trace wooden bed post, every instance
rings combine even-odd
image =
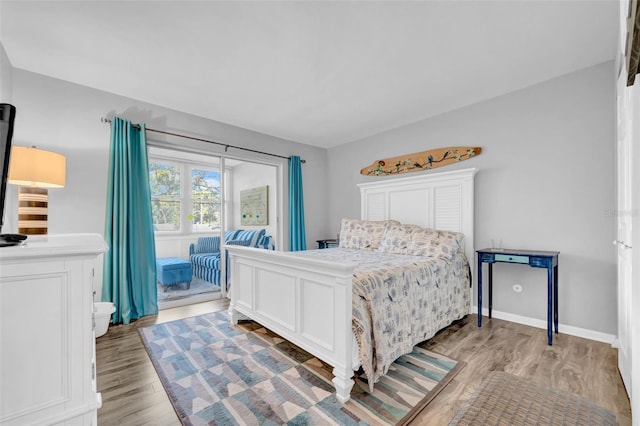
[[[336,389],[336,398],[342,403],[346,403],[350,398],[350,394],[354,384],[354,381],[350,378],[354,375],[353,371],[346,371],[352,368],[340,368],[336,367],[331,371],[334,376],[332,381]]]
[[[230,306],[228,311],[229,319],[230,323],[233,325],[237,325],[238,323],[239,317],[237,311],[234,310],[232,306]]]
[[[239,313],[235,310],[235,306],[237,298],[236,293],[237,292],[236,287],[238,286],[231,286],[230,291],[228,286],[228,294],[230,298],[230,302],[228,310],[228,313],[230,324],[237,325],[239,320]],[[234,268],[236,263],[231,262],[229,268]],[[227,257],[231,255],[227,253]],[[228,282],[227,286],[231,285]]]
[[[345,403],[350,399],[350,395],[354,382],[351,378],[354,374],[352,363],[353,338],[352,325],[352,319],[353,315],[352,308],[353,291],[352,286],[352,273],[346,277],[336,278],[335,282],[334,301],[334,311],[336,316],[334,324],[334,334],[336,342],[335,348],[338,362],[334,363],[332,373],[334,377],[332,380],[336,389],[336,397],[341,403]]]

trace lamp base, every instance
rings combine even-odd
[[[20,187],[18,193],[18,227],[17,231],[22,234],[31,235],[46,235],[48,232],[48,191],[46,188],[26,187]]]

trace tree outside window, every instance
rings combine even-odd
[[[198,169],[193,168],[191,173],[192,177],[191,181],[192,185],[191,191],[192,199],[192,212],[189,216],[192,222],[192,228],[193,232],[219,231],[220,227],[221,190],[220,183],[220,176],[219,172],[210,170]]]
[[[181,227],[181,181],[180,177],[181,173],[180,166],[171,164],[156,162],[149,162],[149,174],[152,202],[152,208],[154,223],[154,227],[156,231],[180,231]]]
[[[171,162],[152,158],[149,163],[149,174],[151,191],[154,226],[156,232],[193,232],[197,233],[220,232],[221,208],[221,197],[220,174],[217,170],[193,167],[189,164],[180,162]],[[188,176],[191,175],[191,179],[181,179],[181,176]]]

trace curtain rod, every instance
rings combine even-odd
[[[290,160],[292,157],[288,157],[261,151],[243,147],[236,146],[219,142],[190,136],[151,128],[145,127],[146,131],[148,131],[174,136],[194,140],[213,144],[223,146],[225,147],[225,153],[230,148],[247,151],[260,154],[267,155]],[[112,120],[101,116],[101,122],[106,123],[111,123]],[[140,125],[132,124],[132,126],[138,129],[141,129]],[[306,160],[300,159],[301,163],[306,163]]]

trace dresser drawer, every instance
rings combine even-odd
[[[506,254],[495,254],[495,261],[498,262],[506,262],[515,263],[528,264],[529,262],[529,257],[527,256],[510,255]]]

